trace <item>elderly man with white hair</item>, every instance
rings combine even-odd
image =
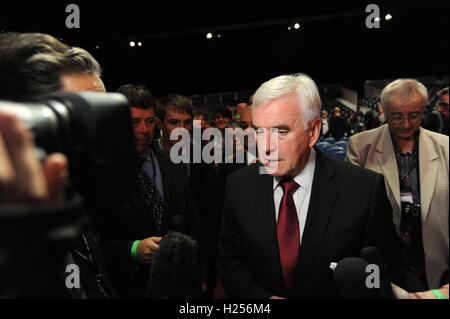
[[[313,80],[304,74],[278,76],[261,85],[255,95],[252,107],[253,125],[256,129],[258,153],[261,163],[252,164],[229,175],[226,187],[222,229],[219,239],[219,278],[227,294],[232,298],[340,298],[329,264],[350,256],[360,256],[360,250],[368,246],[374,246],[387,259],[392,271],[397,265],[395,259],[397,252],[395,248],[396,236],[392,221],[392,209],[387,198],[383,176],[339,160],[327,157],[314,147],[321,130],[321,102],[317,87]]]
[[[393,220],[402,242],[403,257],[409,268],[407,286],[407,291],[418,291],[437,288],[448,282],[449,250],[449,137],[420,128],[422,115],[428,102],[428,94],[424,85],[414,79],[398,79],[388,84],[381,93],[381,103],[386,115],[387,123],[381,127],[354,135],[349,140],[347,151],[347,160],[354,164],[384,174],[387,193],[393,209]]]

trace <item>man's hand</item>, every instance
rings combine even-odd
[[[156,251],[159,247],[159,242],[161,241],[162,237],[149,237],[151,238],[144,239],[139,241],[137,248],[137,261],[144,264],[150,264],[154,255]]]
[[[68,162],[65,156],[61,154],[54,154],[48,157],[42,166],[35,153],[34,145],[30,131],[26,128],[15,114],[3,110],[0,115],[0,202],[61,202],[64,198],[64,185],[68,177],[67,168]]]

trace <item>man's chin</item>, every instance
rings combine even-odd
[[[414,139],[415,133],[416,132],[404,132],[406,133],[401,133],[397,134],[397,138],[401,140],[410,140]]]
[[[279,162],[271,162],[273,163],[265,164],[264,164],[262,168],[265,172],[265,174],[268,174],[275,177],[283,176],[284,173],[281,168],[279,164]]]
[[[143,153],[147,151],[148,151],[149,147],[147,146],[138,146],[136,149],[137,153]]]

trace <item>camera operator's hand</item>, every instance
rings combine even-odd
[[[141,263],[146,264],[150,264],[154,255],[156,251],[159,247],[159,242],[161,241],[162,237],[151,237],[139,241],[138,245],[137,246],[137,255],[136,253],[137,260]]]
[[[67,170],[68,163],[66,157],[61,154],[54,154],[48,157],[42,166],[35,153],[34,145],[30,131],[25,127],[15,114],[3,110],[0,114],[0,202],[29,202],[44,201],[59,202],[64,199],[64,185],[68,177]]]

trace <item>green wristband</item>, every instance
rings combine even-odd
[[[136,260],[137,256],[137,248],[139,241],[140,240],[135,240],[133,244],[131,250],[131,255],[133,260]]]
[[[439,290],[435,289],[436,290],[431,290],[431,291],[437,298],[438,299],[447,299]]]

